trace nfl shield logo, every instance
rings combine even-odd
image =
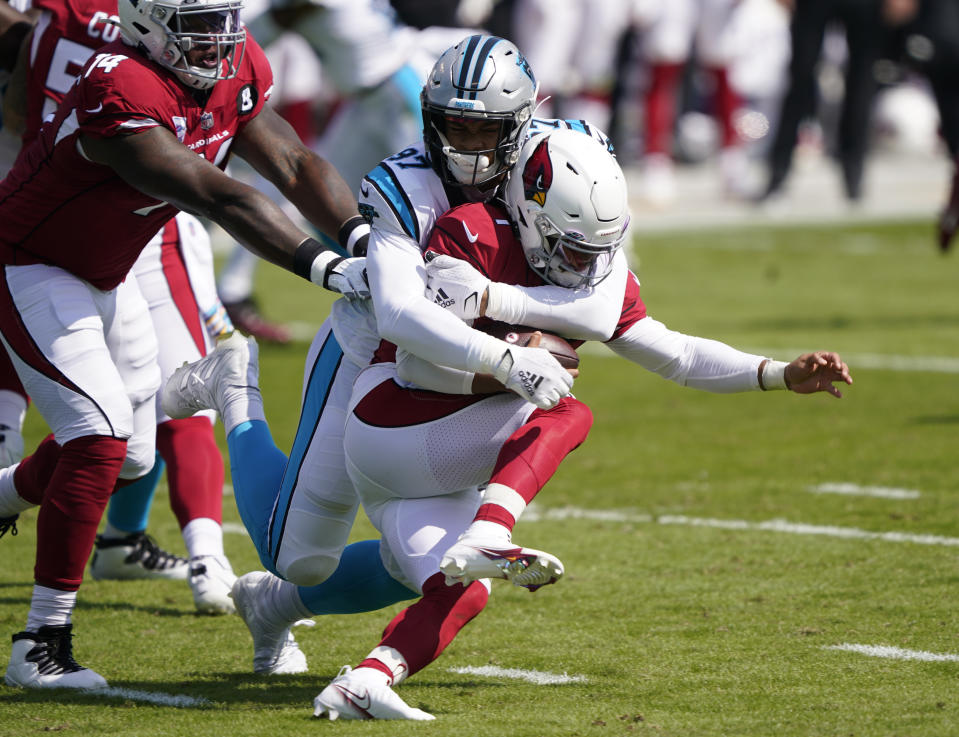
[[[212,113],[208,112],[204,112],[201,116],[200,121],[201,128],[204,130],[209,130],[213,128],[214,122]]]

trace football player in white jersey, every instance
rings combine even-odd
[[[525,59],[513,43],[491,36],[470,36],[449,50],[436,62],[423,91],[424,141],[389,157],[365,177],[360,189],[360,207],[373,229],[361,221],[349,224],[341,238],[353,251],[369,237],[371,290],[375,290],[376,321],[369,301],[339,300],[312,344],[307,360],[300,424],[289,459],[272,443],[256,381],[256,345],[237,336],[221,345],[212,355],[180,370],[165,387],[164,408],[173,418],[202,409],[219,408],[227,399],[219,387],[246,384],[247,415],[226,427],[238,507],[269,573],[243,575],[232,594],[254,637],[254,669],[260,672],[300,672],[307,664],[287,631],[293,622],[309,615],[377,608],[415,595],[388,574],[372,542],[345,546],[358,504],[343,458],[343,427],[354,378],[370,360],[382,336],[427,361],[479,373],[491,373],[537,407],[551,407],[569,392],[573,378],[544,349],[516,347],[477,331],[426,298],[422,253],[436,219],[452,205],[492,198],[531,129],[575,128],[605,141],[605,136],[581,121],[533,121],[537,84]],[[509,322],[532,321],[575,338],[607,340],[613,333],[622,307],[627,271],[624,255],[617,255],[610,276],[597,287],[574,291],[553,286],[499,289],[487,308],[489,316]]]

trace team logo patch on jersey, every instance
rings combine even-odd
[[[548,150],[548,138],[538,145],[524,167],[523,174],[524,193],[526,198],[535,202],[542,207],[545,203],[546,195],[552,183],[552,165]]]
[[[379,217],[375,207],[367,203],[358,203],[358,209],[360,214],[367,222],[372,223],[374,218]]]
[[[172,119],[175,135],[180,143],[184,142],[187,129],[186,117],[173,116]]]
[[[255,86],[251,84],[247,84],[242,87],[238,93],[237,98],[237,107],[239,115],[246,115],[253,111],[257,103],[258,98],[258,94]]]
[[[203,130],[211,130],[214,125],[214,120],[212,112],[204,112],[200,118],[200,125]]]

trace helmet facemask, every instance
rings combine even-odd
[[[531,268],[547,282],[558,286],[573,288],[596,286],[608,277],[613,267],[613,254],[622,247],[625,240],[625,226],[617,226],[607,231],[593,234],[595,240],[589,240],[581,233],[572,230],[562,231],[545,213],[541,212],[535,216],[535,229],[540,239],[538,246],[525,251]]]
[[[206,90],[211,88],[220,80],[236,77],[245,49],[246,32],[239,19],[242,0],[120,0],[119,6],[122,33],[125,41],[142,47],[153,60],[173,72],[183,84],[193,89]]]
[[[531,118],[529,107],[513,113],[464,114],[464,112],[442,108],[436,109],[427,104],[423,109],[428,111],[427,125],[428,129],[426,137],[432,141],[431,151],[438,151],[445,164],[442,174],[448,183],[466,186],[480,186],[497,178],[512,166],[517,159],[522,140]],[[477,150],[455,149],[447,138],[447,123],[458,119],[470,121],[497,122],[499,127],[495,147]]]

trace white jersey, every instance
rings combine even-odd
[[[436,220],[451,207],[447,190],[431,165],[422,141],[383,160],[363,178],[358,199],[360,212],[371,224],[369,269],[372,289],[379,271],[385,275],[376,303],[378,312],[375,318],[369,304],[339,300],[334,304],[331,316],[334,334],[348,357],[361,366],[369,362],[381,336],[401,343],[405,349],[433,363],[461,368],[464,352],[476,347],[477,333],[457,318],[423,299],[411,300],[412,296],[423,297],[425,281],[421,254],[426,248]],[[585,122],[577,120],[533,119],[528,135],[564,128],[584,132],[611,148],[607,135]],[[583,321],[602,325],[606,336],[588,335],[582,337],[609,339],[623,301],[621,295],[611,320],[596,320],[595,316],[583,315]],[[598,288],[624,291],[626,269],[624,256],[621,280],[608,279]],[[574,291],[559,287],[535,287],[553,292],[558,300],[570,299]],[[416,312],[410,320],[410,309]]]

